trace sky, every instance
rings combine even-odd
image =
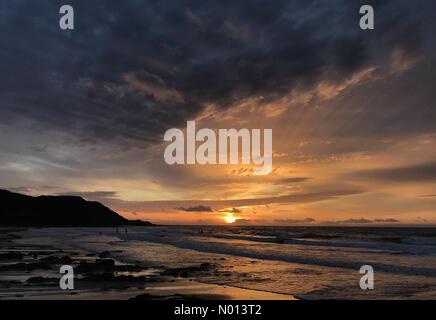
[[[213,1],[174,0],[168,1],[140,0],[46,1],[10,0],[0,3],[0,188],[31,195],[74,195],[101,202],[128,218],[167,224],[299,225],[366,225],[436,224],[436,37],[436,5],[434,1],[279,0]],[[273,170],[268,176],[255,176],[251,165],[167,165],[163,157],[165,147],[164,132],[171,128],[186,128],[186,121],[195,120],[198,128],[273,129]],[[76,29],[66,31],[59,28],[59,7],[67,2],[74,7]],[[359,7],[368,3],[375,8],[375,30],[359,29]]]

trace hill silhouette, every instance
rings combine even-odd
[[[51,227],[99,227],[122,226],[131,225],[146,226],[153,225],[149,222],[138,220],[129,220],[124,218],[115,212],[98,202],[88,201],[80,197],[74,196],[40,196],[36,197],[15,193],[5,190],[0,190],[0,226]]]

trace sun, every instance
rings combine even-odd
[[[228,223],[231,224],[235,222],[236,220],[237,219],[233,216],[227,216],[223,219]]]

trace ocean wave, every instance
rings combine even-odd
[[[218,233],[210,232],[201,234],[202,237],[221,239],[237,240],[264,243],[269,243],[288,244],[306,246],[313,246],[363,249],[372,250],[376,252],[392,254],[413,255],[436,255],[436,247],[430,247],[427,245],[436,245],[436,240],[419,238],[404,238],[398,237],[398,241],[393,241],[391,237],[382,238],[378,237],[361,238],[363,237],[342,237],[338,235],[319,235],[307,233],[302,234],[279,231],[280,232],[257,232],[256,234],[230,233]],[[179,236],[183,235],[188,236],[198,236],[198,231],[189,229],[185,230],[181,229],[175,229]]]
[[[215,254],[222,254],[262,260],[272,260],[284,262],[331,267],[359,270],[362,265],[369,264],[363,257],[359,261],[351,260],[341,260],[336,257],[330,257],[328,252],[320,256],[306,256],[295,254],[295,252],[287,252],[286,247],[264,247],[261,249],[258,245],[247,246],[243,244],[231,243],[223,243],[218,240],[223,238],[230,239],[244,240],[253,241],[250,237],[221,234],[207,235],[205,240],[204,234],[186,237],[185,232],[178,233],[173,230],[155,230],[153,232],[129,234],[129,239],[143,241],[166,244],[180,248]],[[425,266],[410,266],[389,264],[383,261],[386,260],[381,256],[379,260],[370,262],[373,268],[379,271],[390,273],[427,276],[436,277],[436,268]],[[265,238],[256,239],[256,241],[263,242],[267,245],[268,243]],[[339,246],[330,243],[328,244],[337,248]],[[284,246],[286,245],[274,244],[276,246]],[[359,244],[349,244],[355,247]],[[355,256],[359,255],[358,251]],[[213,241],[215,237],[217,241]],[[310,244],[315,246],[315,243]]]

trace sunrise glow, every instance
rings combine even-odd
[[[237,219],[233,216],[226,216],[224,219],[226,222],[227,223],[231,224],[235,222],[236,220]]]

